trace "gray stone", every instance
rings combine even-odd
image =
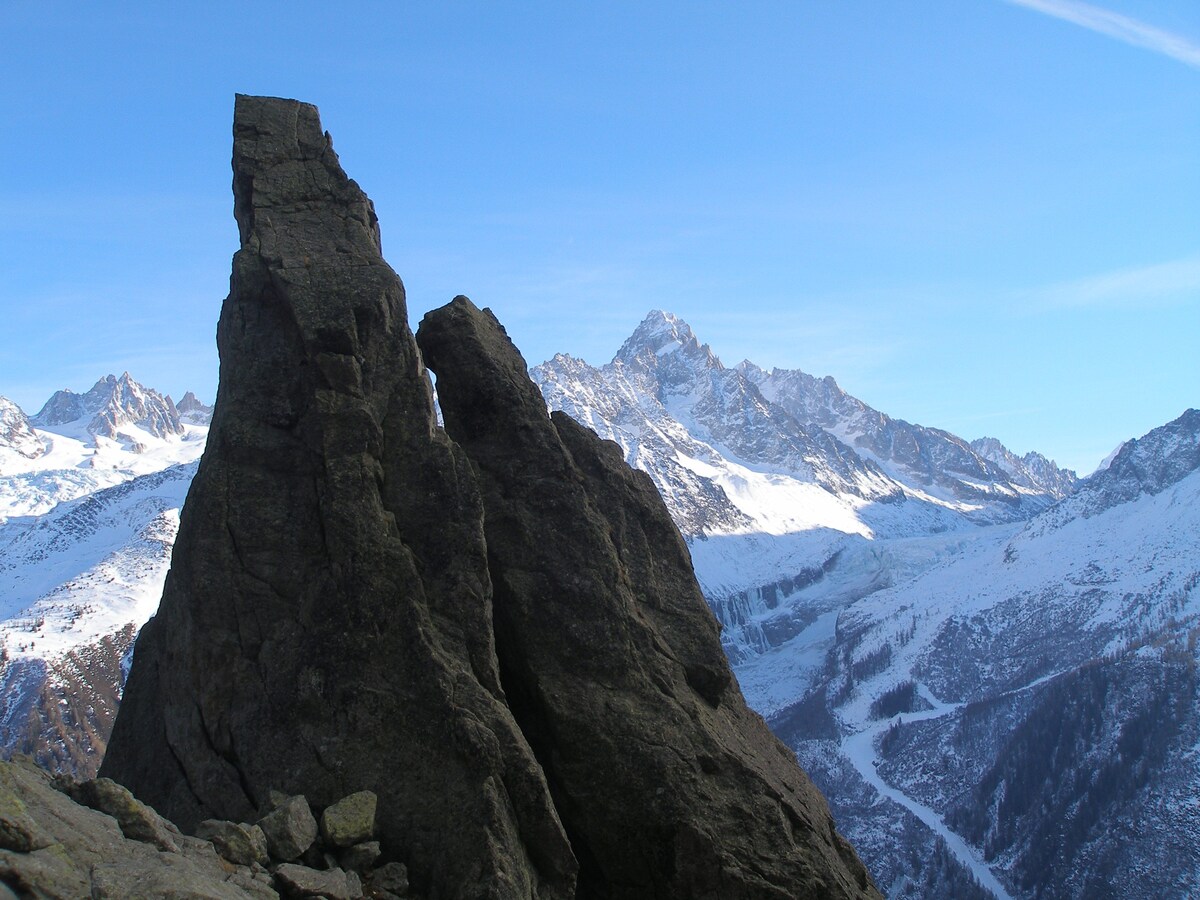
[[[150,843],[165,851],[178,852],[178,847],[174,838],[177,830],[149,807],[137,800],[128,789],[108,778],[98,778],[78,784],[72,793],[79,801],[116,819],[123,834],[130,839]]]
[[[783,896],[878,897],[866,870],[834,825],[824,799],[798,766],[794,756],[746,705],[721,648],[717,623],[700,592],[686,545],[649,477],[625,464],[622,451],[560,412],[549,416],[543,396],[527,375],[529,368],[494,316],[462,297],[424,317],[416,337],[427,364],[435,373],[446,430],[471,459],[483,490],[489,569],[493,582],[496,646],[508,701],[542,765],[575,850],[588,863],[579,874],[579,896],[656,898],[723,897],[758,900]]]
[[[11,777],[5,777],[7,770],[0,770],[0,849],[24,853],[28,853],[48,846],[54,842],[29,814],[21,794],[13,783]]]
[[[271,857],[283,861],[295,860],[311,848],[317,836],[318,828],[307,801],[304,796],[293,796],[257,823],[265,837],[267,848]]]
[[[366,886],[373,897],[405,897],[408,893],[409,884],[407,868],[403,863],[393,861],[385,864],[369,874],[366,880]]]
[[[357,876],[337,868],[323,871],[319,871],[308,867],[292,864],[282,864],[275,871],[276,880],[282,895],[289,898],[321,897],[330,900],[355,900],[362,897],[362,886]]]
[[[331,847],[344,848],[368,840],[373,836],[377,801],[377,797],[372,791],[360,791],[346,797],[325,809],[321,817],[321,835]]]
[[[344,869],[364,874],[371,868],[381,855],[381,849],[379,841],[370,841],[356,844],[342,851],[339,857],[339,865]]]
[[[270,885],[264,885],[219,859],[211,843],[182,835],[175,836],[178,852],[162,852],[153,843],[127,838],[112,815],[79,804],[64,792],[54,788],[48,774],[29,763],[0,763],[0,811],[17,808],[44,845],[23,853],[0,849],[0,882],[21,897],[80,898],[174,898],[178,900],[267,900],[278,896]]]
[[[238,865],[249,866],[254,863],[265,865],[269,860],[268,846],[264,831],[257,825],[249,825],[222,820],[205,820],[197,827],[196,836],[210,841],[222,858]]]

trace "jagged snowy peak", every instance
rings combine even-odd
[[[760,389],[762,395],[805,423],[813,423],[831,434],[898,481],[944,499],[980,505],[979,521],[1012,521],[1029,517],[1062,495],[1059,485],[1042,484],[1023,466],[1018,477],[981,455],[968,442],[943,430],[913,424],[883,414],[842,390],[832,377],[817,378],[799,370],[764,370],[746,360],[737,368]]]
[[[1172,422],[1151,431],[1142,437],[1124,442],[1107,465],[1080,482],[1078,492],[1030,523],[1028,530],[1037,533],[1066,524],[1077,518],[1092,516],[1145,494],[1157,494],[1200,468],[1200,411],[1189,409]]]
[[[192,391],[187,391],[182,398],[175,406],[182,422],[198,425],[209,425],[212,419],[213,407],[202,403]]]
[[[171,399],[140,385],[126,372],[119,377],[109,375],[101,379],[87,392],[81,395],[68,390],[57,391],[31,421],[38,428],[51,429],[83,423],[87,434],[115,440],[124,439],[135,445],[140,444],[138,431],[159,438],[182,435],[184,431],[177,409]]]
[[[1124,447],[1127,442],[1123,441],[1116,446],[1098,465],[1093,473],[1102,471],[1108,468],[1112,462]]]
[[[1080,480],[1073,470],[1063,469],[1040,453],[1032,451],[1020,458],[998,440],[990,436],[970,441],[970,447],[981,457],[999,466],[1014,483],[1036,490],[1044,491],[1056,499],[1060,499],[1073,493]]]
[[[138,384],[126,373],[119,378],[107,375],[85,394],[57,391],[37,416],[29,420],[30,430],[43,451],[32,456],[5,449],[0,441],[0,522],[12,517],[43,515],[59,504],[163,468],[200,458],[207,434],[207,408],[197,402],[182,419],[170,398]]]
[[[721,366],[708,345],[701,345],[688,324],[672,314],[661,310],[652,310],[619,349],[614,359],[635,366],[639,361],[648,362],[656,357],[679,351],[684,357],[694,361],[691,365],[708,366]]]
[[[36,459],[44,454],[46,450],[45,444],[36,434],[29,420],[19,406],[7,398],[0,396],[0,471],[3,471],[3,451],[9,451],[30,460]]]

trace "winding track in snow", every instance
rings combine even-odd
[[[864,779],[881,795],[895,802],[909,811],[943,839],[956,858],[971,871],[982,886],[993,893],[998,900],[1012,900],[1011,896],[976,850],[946,825],[943,817],[931,808],[917,801],[885,782],[876,769],[877,760],[874,747],[875,739],[903,716],[898,716],[871,725],[844,738],[840,746],[841,751]],[[935,698],[925,685],[917,685],[921,696],[932,704],[932,709],[919,712],[903,714],[908,722],[921,721],[940,717],[956,711],[964,704],[946,704]]]

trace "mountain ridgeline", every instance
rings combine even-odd
[[[234,195],[241,242],[218,331],[222,375],[208,445],[188,495],[159,612],[143,629],[102,770],[188,829],[209,817],[248,821],[273,790],[305,794],[317,810],[354,791],[372,790],[380,797],[377,830],[385,857],[406,862],[416,894],[446,898],[877,897],[864,867],[833,826],[823,799],[740,695],[690,566],[686,547],[649,480],[625,466],[620,451],[563,416],[550,418],[519,354],[494,318],[462,298],[425,317],[418,341],[438,379],[446,429],[436,423],[431,385],[407,321],[403,285],[382,257],[372,203],[344,173],[313,107],[294,101],[238,96],[234,127]]]

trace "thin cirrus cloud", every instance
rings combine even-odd
[[[1180,36],[1117,13],[1075,0],[1005,0],[1010,3],[1079,25],[1090,30],[1169,57],[1195,68],[1200,68],[1200,46]]]
[[[1194,303],[1200,300],[1200,256],[1139,267],[1123,269],[1053,285],[1033,292],[1032,297],[1039,308],[1121,307],[1160,304]]]

